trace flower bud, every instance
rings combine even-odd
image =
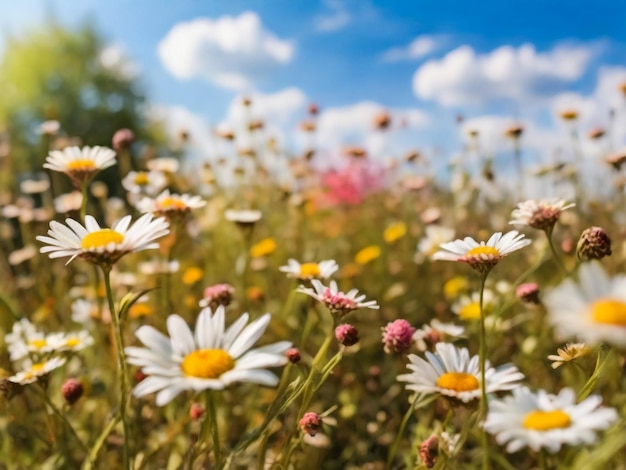
[[[131,146],[135,139],[134,133],[129,129],[123,128],[116,131],[112,139],[112,143],[113,147],[116,151],[127,149]]]
[[[532,282],[530,283],[524,283],[518,286],[516,290],[516,297],[526,303],[533,304],[540,304],[539,297],[540,290],[538,284]]]
[[[400,353],[409,349],[412,343],[414,333],[417,330],[409,324],[405,319],[398,319],[382,328],[383,336],[382,341],[384,345],[384,349],[386,353]]]
[[[205,410],[202,404],[201,404],[197,402],[192,402],[191,407],[190,405],[189,415],[192,420],[199,420],[204,414]]]
[[[435,464],[438,453],[438,449],[439,445],[437,435],[432,435],[424,441],[422,443],[420,446],[419,453],[423,463],[427,468],[433,468]]]
[[[299,425],[302,431],[312,437],[316,435],[321,429],[322,421],[321,417],[317,413],[311,412],[306,412],[299,422]]]
[[[590,227],[583,231],[577,245],[577,254],[578,258],[584,260],[597,259],[601,259],[612,254],[611,245],[611,240],[605,230],[599,227]]]
[[[359,341],[358,330],[353,326],[349,324],[342,324],[337,326],[335,330],[335,335],[337,339],[342,345],[347,347],[355,344]]]
[[[79,379],[71,378],[66,380],[62,387],[62,394],[68,404],[72,405],[78,401],[81,397],[83,395],[84,389],[82,382]]]
[[[296,348],[290,348],[285,353],[290,363],[296,364],[299,363],[301,359],[301,355],[298,349]]]

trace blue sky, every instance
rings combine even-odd
[[[607,126],[608,107],[622,105],[613,91],[626,77],[626,4],[618,1],[538,0],[477,1],[435,0],[392,1],[346,0],[169,1],[161,0],[22,0],[18,2],[0,1],[0,29],[15,35],[42,22],[49,11],[69,25],[91,18],[109,42],[120,48],[136,68],[152,102],[165,109],[177,108],[174,125],[197,127],[231,121],[237,113],[233,101],[237,95],[259,93],[265,96],[265,108],[277,116],[277,128],[302,119],[305,102],[314,101],[329,113],[320,117],[321,138],[338,144],[361,138],[378,151],[390,151],[389,144],[368,136],[364,117],[361,124],[343,125],[354,116],[368,116],[383,108],[408,119],[407,129],[396,134],[394,142],[426,148],[433,153],[453,151],[465,137],[455,135],[454,117],[461,112],[467,119],[464,129],[480,127],[487,148],[496,155],[506,145],[498,137],[507,123],[520,122],[528,129],[529,147],[558,147],[560,128],[554,117],[559,107],[575,107],[581,111],[581,127]],[[246,53],[227,50],[234,38],[226,40],[214,31],[223,27],[223,36],[249,34],[252,42],[270,41]],[[253,24],[247,34],[240,32],[244,14]],[[614,134],[613,147],[622,144],[626,135]],[[169,44],[169,54],[158,51],[164,44]]]

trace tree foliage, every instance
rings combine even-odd
[[[66,29],[55,21],[50,19],[44,26],[20,36],[6,38],[4,55],[0,60],[0,130],[4,128],[10,134],[12,153],[17,160],[40,164],[46,156],[33,144],[39,139],[38,130],[40,123],[49,120],[59,120],[63,134],[70,136],[79,136],[84,145],[110,145],[112,135],[120,128],[131,128],[140,137],[146,138],[149,133],[148,124],[142,112],[144,97],[128,62],[113,49],[107,47],[95,28],[87,23],[76,29]]]

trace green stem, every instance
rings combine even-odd
[[[548,469],[546,455],[545,451],[541,450],[539,452],[539,466],[541,470],[546,470]]]
[[[89,470],[93,469],[97,459],[99,451],[108,436],[120,420],[120,416],[116,413],[110,420],[102,431],[98,438],[89,452],[87,458],[83,464],[82,470]]]
[[[479,420],[486,419],[488,404],[487,399],[485,373],[487,352],[485,320],[484,303],[484,293],[485,285],[488,274],[488,273],[481,273],[480,284],[480,295],[479,299],[480,315],[479,357],[481,393],[480,407],[479,412]],[[481,429],[481,443],[483,451],[483,469],[486,470],[490,468],[489,457],[489,447],[487,435],[484,429]]]
[[[567,276],[568,272],[561,258],[558,254],[554,245],[552,237],[553,227],[545,231],[548,241],[549,247],[554,258],[556,263],[558,264],[559,268],[564,276]]]
[[[88,449],[82,441],[74,428],[63,413],[59,410],[42,387],[40,391],[45,401],[48,406],[54,413],[64,424],[70,431],[75,440],[76,440],[85,453],[88,453]]]
[[[407,425],[409,420],[413,414],[416,408],[418,401],[418,394],[413,395],[413,401],[405,414],[402,420],[399,428],[393,443],[390,449],[385,467],[387,470],[391,469],[401,440],[404,434]]]
[[[215,403],[215,397],[213,391],[208,391],[206,395],[206,400],[207,418],[209,422],[211,430],[213,445],[213,451],[215,459],[215,468],[221,468],[221,449],[219,435],[219,424],[217,419],[217,415]]]
[[[80,214],[80,220],[84,223],[85,218],[86,214],[88,194],[87,193],[89,182],[90,181],[86,180],[81,182],[81,194],[82,196]]]
[[[119,391],[119,410],[120,416],[123,426],[123,438],[124,444],[123,449],[123,457],[124,467],[126,470],[130,469],[129,448],[129,425],[127,421],[126,411],[127,401],[127,385],[128,375],[126,359],[124,349],[124,342],[121,327],[121,322],[115,307],[111,286],[110,277],[110,272],[111,268],[107,266],[101,266],[104,276],[105,287],[114,331],[115,343],[118,360],[118,366],[117,370]]]

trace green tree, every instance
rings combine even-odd
[[[16,169],[35,169],[43,163],[48,150],[37,144],[41,138],[37,131],[41,123],[48,120],[58,120],[64,135],[79,137],[84,145],[111,145],[111,139],[116,130],[123,128],[131,128],[139,138],[150,141],[154,135],[142,110],[145,99],[134,75],[128,73],[128,63],[106,54],[105,43],[94,27],[88,22],[76,29],[66,29],[53,20],[49,20],[44,26],[20,36],[5,38],[5,50],[0,62],[0,129],[7,132],[11,141],[11,152]]]

